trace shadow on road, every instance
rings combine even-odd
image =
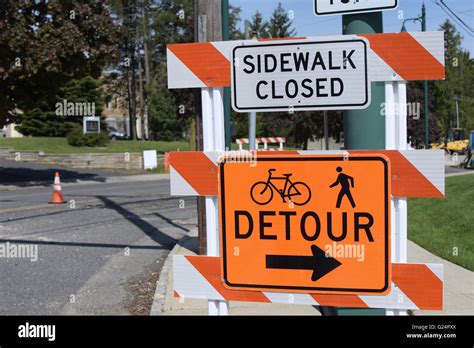
[[[189,232],[190,230],[181,226],[178,224],[174,223],[174,222],[163,215],[159,213],[154,213],[154,215],[158,216],[160,218],[165,221],[169,224],[173,226],[186,232]]]
[[[153,240],[158,243],[162,246],[170,249],[176,244],[177,240],[169,236],[161,231],[151,224],[141,219],[139,216],[128,210],[104,196],[95,196],[103,202],[105,206],[114,210],[124,217],[124,218],[137,227]]]
[[[105,182],[106,178],[103,176],[96,173],[91,173],[75,171],[70,169],[58,168],[37,169],[20,167],[10,167],[0,166],[0,185],[9,185],[21,187],[40,186],[51,186],[53,182],[55,172],[59,170],[61,178],[61,182],[64,183],[83,181],[90,181]]]
[[[164,246],[152,245],[139,245],[121,244],[99,243],[70,242],[54,241],[27,240],[22,239],[0,239],[0,243],[22,244],[46,245],[59,246],[89,247],[106,248],[115,248],[122,249],[126,248],[135,249],[139,249],[168,250],[168,248]]]
[[[105,182],[107,177],[112,176],[128,175],[127,171],[122,170],[102,169],[76,169],[53,165],[40,164],[32,162],[23,162],[7,160],[0,160],[0,185],[9,185],[21,187],[40,186],[49,186],[53,183],[55,171],[59,171],[62,183],[74,183],[80,181],[88,181]]]

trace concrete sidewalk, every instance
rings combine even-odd
[[[474,284],[473,272],[458,266],[434,255],[412,242],[408,240],[408,262],[413,263],[444,263],[444,311],[415,311],[414,315],[474,315]],[[156,290],[151,315],[207,315],[207,300],[188,299],[181,300],[173,296],[173,286],[172,261],[173,255],[195,255],[198,248],[197,229],[194,229],[177,244],[169,254],[164,264]],[[321,315],[313,306],[237,302],[230,301],[230,314],[235,315]]]
[[[207,300],[189,299],[181,300],[173,296],[173,286],[172,261],[173,255],[195,255],[198,249],[197,229],[194,229],[175,246],[168,256],[164,264],[156,289],[154,301],[150,315],[207,315]],[[320,315],[319,311],[312,306],[273,304],[249,302],[238,302],[230,301],[230,313],[234,315]]]
[[[408,243],[408,263],[440,263],[444,265],[444,284],[443,311],[415,311],[415,315],[422,315],[426,314],[431,315],[474,315],[474,272],[454,264],[439,257],[431,253],[409,240]]]

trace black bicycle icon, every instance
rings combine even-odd
[[[257,204],[262,205],[266,205],[273,199],[274,191],[278,193],[285,204],[286,202],[285,198],[287,198],[296,205],[305,205],[311,198],[311,191],[307,184],[300,182],[291,182],[290,177],[294,174],[284,174],[280,177],[272,176],[272,173],[277,169],[268,169],[269,176],[266,182],[262,181],[257,182],[251,187],[250,194],[253,201]],[[282,189],[277,188],[273,183],[274,180],[286,180]]]

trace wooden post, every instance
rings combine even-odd
[[[221,1],[198,0],[193,1],[194,21],[194,42],[222,41]],[[198,227],[199,255],[207,255],[206,240],[206,222],[205,197],[197,197],[198,219]],[[196,151],[204,151],[203,142],[203,121],[202,116],[201,93],[201,89],[195,89],[195,109],[196,115],[195,119],[196,135]]]

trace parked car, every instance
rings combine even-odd
[[[116,140],[122,140],[126,139],[126,137],[125,133],[121,132],[119,132],[116,128],[112,127],[108,127],[108,135],[109,139]]]
[[[6,131],[5,131],[1,129],[0,130],[0,138],[6,137]]]

